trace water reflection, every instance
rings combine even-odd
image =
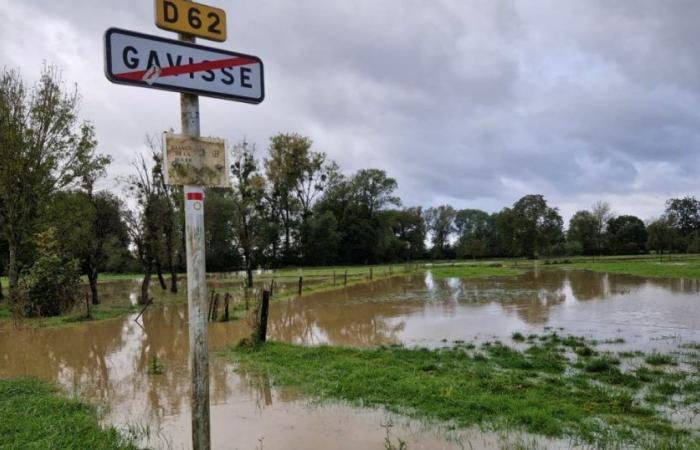
[[[579,271],[539,270],[516,277],[484,279],[436,279],[427,274],[379,280],[373,283],[271,303],[269,332],[272,339],[305,344],[331,343],[340,345],[363,346],[398,343],[433,346],[444,345],[443,340],[508,339],[513,331],[542,332],[545,327],[562,327],[568,332],[601,338],[623,336],[631,347],[645,349],[662,348],[668,335],[688,341],[700,341],[698,297],[699,280],[653,279]],[[147,424],[165,434],[176,446],[187,445],[189,434],[189,387],[187,310],[182,302],[184,294],[154,293],[160,305],[149,308],[142,318],[142,328],[131,317],[54,329],[0,328],[0,377],[29,375],[57,382],[89,399],[110,404],[109,421],[120,425],[131,423]],[[308,420],[330,420],[326,410],[311,413],[297,391],[275,389],[267,378],[236,373],[224,360],[211,358],[211,396],[214,417],[213,430],[223,448],[235,431],[245,431],[254,422],[262,434],[267,426],[276,425],[283,446],[285,433],[318,432]],[[334,432],[318,442],[332,442],[332,437],[341,435],[357,448],[363,447],[353,431],[373,426],[350,408],[335,408]],[[210,324],[210,347],[214,349],[235,343],[250,333],[246,320]],[[122,302],[138,290],[138,283],[105,283],[102,297],[105,302]],[[427,441],[426,448],[438,447],[433,439],[419,433],[413,435],[414,449]],[[211,287],[222,292],[235,289],[237,279],[213,282]],[[149,363],[156,356],[165,369],[163,375],[147,375]],[[278,293],[295,288],[296,280],[277,280]],[[375,432],[380,443],[382,435],[377,422]],[[254,438],[251,445],[240,448],[252,448],[258,443]]]

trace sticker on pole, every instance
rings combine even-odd
[[[114,83],[188,93],[256,104],[264,100],[263,62],[258,57],[120,29],[110,27],[105,34],[105,73],[107,78]]]
[[[211,187],[230,187],[226,161],[225,140],[213,138],[198,138],[166,132],[164,136],[164,149],[165,182],[169,185],[195,185]]]
[[[204,194],[203,190],[195,189],[193,190],[188,190],[185,192],[186,202],[186,213],[194,214],[199,215],[203,215],[204,211]]]

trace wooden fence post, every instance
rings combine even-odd
[[[263,289],[262,294],[262,300],[261,304],[260,313],[258,335],[258,342],[265,342],[266,340],[267,326],[269,310],[269,301],[270,295],[269,291]]]
[[[299,277],[298,286],[298,295],[300,296],[302,295],[303,283],[303,277],[301,276]]]
[[[229,293],[226,293],[224,299],[224,321],[229,321],[229,305],[230,297]]]
[[[348,272],[349,271],[345,270],[344,275],[344,285],[347,285],[348,276]]]
[[[336,284],[336,273],[334,269],[333,274],[333,286],[337,285]]]
[[[371,266],[369,269],[369,279],[372,280],[373,278],[373,269]]]
[[[207,321],[210,321],[212,316],[213,307],[214,301],[215,292],[216,291],[212,290],[209,301],[208,308]]]
[[[214,297],[213,304],[212,314],[211,319],[212,321],[216,321],[218,318],[218,309],[219,305],[220,295],[219,293],[216,293]]]

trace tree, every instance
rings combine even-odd
[[[609,203],[601,201],[597,201],[591,208],[591,213],[596,220],[597,224],[596,237],[597,254],[604,253],[607,247],[606,234],[608,221],[614,217],[614,215],[611,210]]]
[[[563,221],[556,208],[549,207],[542,195],[527,195],[518,200],[513,206],[512,211],[513,230],[514,240],[517,250],[517,254],[531,258],[535,257],[539,254],[551,254],[555,246],[559,245],[563,240]]]
[[[264,217],[263,202],[265,190],[265,180],[258,170],[257,163],[254,157],[254,147],[250,150],[246,141],[234,147],[232,153],[234,162],[231,167],[233,179],[233,203],[236,211],[234,223],[234,227],[238,245],[242,251],[247,277],[248,286],[252,288],[253,278],[252,273],[256,260],[259,256],[262,247],[261,243],[262,239]]]
[[[43,229],[55,229],[57,235],[61,237],[58,244],[62,254],[78,261],[81,272],[87,276],[91,292],[92,304],[99,304],[99,298],[97,281],[99,273],[107,269],[110,258],[124,258],[128,251],[128,233],[123,218],[123,208],[121,200],[108,192],[104,191],[89,195],[82,191],[60,191],[53,195],[41,219]]]
[[[78,120],[78,91],[65,91],[59,71],[55,67],[45,66],[36,85],[29,90],[16,70],[3,70],[0,74],[0,222],[3,234],[8,244],[8,272],[11,298],[16,298],[19,276],[18,253],[29,237],[34,235],[38,211],[52,193],[71,184],[81,174],[81,165],[86,159],[85,155],[92,151],[92,125]]]
[[[612,251],[616,254],[638,254],[646,251],[647,233],[645,225],[639,218],[629,215],[622,215],[608,220],[607,229],[607,233]]]
[[[477,258],[486,255],[489,234],[493,224],[489,215],[484,211],[476,209],[465,209],[456,212],[454,222],[454,228],[458,237],[457,246],[457,257],[468,257]]]
[[[336,262],[338,255],[338,248],[341,241],[341,237],[337,229],[337,221],[334,215],[330,211],[326,211],[320,214],[315,214],[302,225],[305,229],[301,231],[305,235],[303,252],[306,263],[314,265],[328,265]]]
[[[393,234],[393,242],[391,245],[391,254],[387,255],[389,260],[403,260],[407,261],[420,259],[425,257],[426,250],[425,248],[426,232],[425,221],[421,207],[413,207],[400,210],[393,210],[387,211]]]
[[[80,282],[79,262],[69,257],[60,250],[59,242],[54,228],[49,228],[36,236],[36,243],[38,251],[38,257],[29,270],[24,273],[20,281],[23,314],[30,317],[41,316],[56,316],[70,309],[75,303],[78,298],[78,286]]]
[[[206,200],[204,204],[205,230],[206,267],[208,271],[223,272],[238,270],[242,267],[242,260],[235,246],[237,241],[236,228],[236,206],[233,199],[233,195],[230,189],[209,188],[205,194]]]
[[[661,257],[665,251],[670,252],[673,246],[675,238],[675,230],[671,221],[669,221],[668,217],[662,217],[650,223],[646,229],[648,235],[647,244],[648,249],[656,252]]]
[[[322,214],[327,211],[331,212],[336,219],[341,240],[339,260],[352,263],[367,263],[382,260],[391,244],[392,231],[391,224],[391,213],[386,210],[390,206],[400,206],[400,199],[392,194],[397,187],[396,180],[387,176],[386,172],[378,169],[365,169],[357,172],[354,176],[347,178],[339,174],[334,175],[329,181],[328,185],[321,198],[314,208],[314,214]]]
[[[454,221],[456,212],[450,205],[442,205],[437,207],[428,209],[425,215],[426,227],[431,234],[431,238],[433,257],[438,258],[443,258],[448,257],[448,252],[450,245],[450,237],[454,230]]]
[[[147,144],[151,151],[151,156],[154,163],[152,170],[153,186],[159,213],[159,225],[162,244],[159,249],[155,262],[157,275],[162,288],[166,289],[162,273],[164,263],[170,274],[170,291],[174,293],[178,292],[177,281],[177,273],[178,261],[182,256],[184,249],[182,244],[184,235],[183,225],[184,227],[183,192],[181,187],[166,185],[165,180],[162,151],[163,145],[154,138],[147,136]]]
[[[695,197],[687,196],[682,198],[675,198],[669,199],[666,203],[665,215],[669,224],[676,230],[677,234],[674,246],[678,251],[687,251],[695,233],[700,232],[700,202]]]
[[[576,212],[569,222],[569,228],[567,232],[567,240],[570,242],[577,242],[580,247],[580,251],[585,255],[594,255],[598,253],[599,249],[598,238],[599,240],[599,224],[598,220],[591,212],[583,210]]]
[[[329,174],[337,170],[337,166],[333,163],[327,164],[325,153],[311,151],[312,141],[308,138],[295,133],[287,134],[282,133],[272,137],[268,150],[268,157],[265,161],[265,171],[270,187],[269,200],[280,214],[284,236],[284,246],[286,259],[295,258],[299,255],[291,248],[293,244],[300,239],[299,232],[301,226],[309,217],[314,201],[326,186]]]
[[[126,180],[128,192],[136,201],[135,208],[127,213],[125,217],[131,242],[134,244],[136,256],[142,267],[144,273],[139,300],[139,304],[145,305],[150,302],[149,290],[151,278],[156,264],[156,260],[161,252],[162,244],[161,225],[162,202],[155,185],[151,169],[143,156],[139,154],[132,164],[134,171]]]

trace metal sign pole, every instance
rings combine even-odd
[[[194,450],[210,450],[209,362],[208,355],[207,293],[205,259],[204,200],[204,191],[202,186],[184,185],[186,246],[190,357],[192,381],[191,392],[192,443]],[[200,136],[199,104],[197,95],[181,93],[181,122],[183,134],[195,138]],[[194,42],[194,38],[183,34],[178,34],[181,41]]]

